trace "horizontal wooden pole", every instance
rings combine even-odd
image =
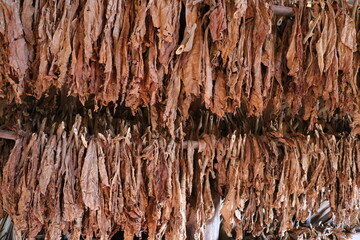
[[[13,131],[4,130],[0,130],[0,140],[1,138],[3,139],[12,140],[16,141],[19,137],[20,136]],[[182,145],[184,149],[186,149],[190,146],[188,145],[192,145],[193,149],[199,149],[200,145],[200,141],[188,140],[187,141],[183,141]]]
[[[187,141],[183,141],[183,145],[182,145],[184,149],[186,149],[190,146],[188,145],[193,145],[191,146],[195,149],[198,149],[200,145],[199,141],[195,141],[189,140]]]
[[[17,140],[19,137],[19,135],[13,131],[4,130],[0,130],[0,138],[11,140]],[[186,140],[188,141],[183,141],[183,148],[186,149],[187,149],[189,145],[193,145],[192,146],[194,149],[198,149],[200,146],[200,142],[198,141],[190,140]]]
[[[272,9],[275,15],[279,16],[283,16],[287,17],[292,16],[294,15],[294,11],[292,7],[283,6],[275,5],[271,5],[271,9]],[[358,3],[357,0],[349,0],[346,2],[350,5],[354,5],[355,2]]]
[[[15,132],[11,131],[4,130],[0,130],[0,138],[11,140],[17,140],[19,136]]]
[[[271,9],[272,9],[275,15],[282,16],[293,16],[294,14],[293,8],[291,7],[281,6],[275,5],[271,5]]]

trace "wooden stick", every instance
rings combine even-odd
[[[272,9],[275,15],[282,16],[293,16],[294,14],[293,8],[291,7],[281,6],[275,5],[271,5],[271,9]]]
[[[2,130],[0,130],[0,138],[11,140],[15,140],[14,141],[18,139],[19,135],[12,131]]]
[[[192,145],[194,149],[198,149],[200,145],[198,141],[197,141],[187,140],[189,141],[184,141],[183,144],[183,148],[186,149],[188,148],[189,144],[193,144]]]
[[[292,7],[281,6],[277,5],[271,5],[271,9],[272,9],[275,15],[289,17],[294,15],[294,12]],[[357,6],[358,0],[349,0],[346,2],[350,5],[354,5],[355,2],[355,6],[354,9],[357,9]]]

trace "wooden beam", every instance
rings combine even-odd
[[[293,16],[294,14],[293,8],[291,7],[281,6],[275,5],[271,5],[271,9],[272,9],[275,15],[282,16]]]
[[[0,138],[11,140],[15,140],[14,141],[18,139],[19,135],[12,131],[2,130],[0,130]]]
[[[189,141],[183,141],[183,148],[186,149],[187,149],[190,144],[191,144],[194,149],[198,149],[200,147],[200,143],[197,141],[187,140]]]
[[[271,9],[272,9],[275,15],[289,17],[294,15],[294,12],[292,7],[283,6],[275,5],[271,5]],[[350,5],[352,5],[356,4],[354,8],[355,9],[356,9],[358,4],[358,0],[349,0],[346,2]]]

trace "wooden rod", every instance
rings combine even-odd
[[[0,138],[11,140],[15,140],[14,141],[18,139],[19,135],[12,131],[2,130],[0,130]]]
[[[271,5],[271,9],[272,9],[275,15],[282,16],[293,16],[294,14],[293,8],[292,7],[280,6],[275,5]]]
[[[198,143],[200,142],[196,141],[189,140],[187,141],[183,141],[183,148],[186,149],[187,149],[190,144],[192,145],[194,149],[198,149],[200,144]]]
[[[275,5],[271,5],[271,9],[272,9],[275,15],[289,17],[294,15],[294,12],[292,7],[283,6]],[[356,4],[354,8],[355,10],[357,7],[358,0],[349,0],[346,2],[350,5],[354,5],[355,2]]]

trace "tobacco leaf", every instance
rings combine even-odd
[[[221,1],[205,2],[151,1],[123,2],[116,0],[106,1],[93,0],[84,3],[77,1],[63,3],[43,2],[33,5],[27,0],[23,4],[6,2],[1,5],[0,43],[4,46],[0,54],[1,70],[0,95],[11,101],[19,102],[27,96],[41,97],[50,93],[50,89],[56,88],[57,94],[62,89],[70,95],[76,96],[84,105],[88,99],[93,100],[96,108],[107,105],[126,106],[136,115],[139,107],[151,107],[153,127],[172,129],[173,116],[178,115],[184,120],[188,119],[191,107],[204,104],[207,110],[215,110],[217,114],[232,113],[238,108],[244,108],[248,116],[264,116],[268,114],[275,118],[284,107],[292,109],[288,114],[294,116],[300,115],[314,126],[317,116],[325,112],[332,117],[339,106],[342,110],[341,114],[355,114],[359,104],[357,76],[359,63],[356,43],[358,38],[356,12],[344,6],[334,7],[330,2],[323,5],[315,4],[313,8],[294,7],[295,18],[275,17],[269,3],[253,1]],[[217,77],[223,71],[226,90],[223,97],[215,101]],[[173,80],[180,77],[180,89],[169,95]],[[170,115],[170,110],[176,106],[180,113]],[[177,101],[172,108],[168,103],[174,102],[175,97]],[[221,79],[217,86],[224,86]]]
[[[97,155],[95,142],[92,138],[89,143],[84,161],[82,168],[80,184],[81,186],[82,196],[85,206],[92,210],[98,210],[100,206],[99,199],[99,175]]]
[[[218,1],[217,4],[217,6],[212,11],[209,16],[210,21],[209,23],[209,27],[212,39],[215,41],[224,39],[223,38],[223,31],[226,30],[227,26],[225,16],[226,12],[223,5],[222,1]]]

